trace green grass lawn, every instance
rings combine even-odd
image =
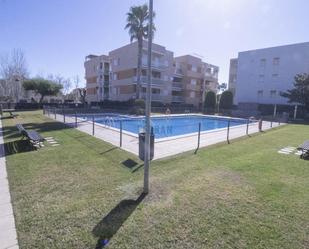
[[[97,242],[106,238],[110,239],[109,248],[273,248],[309,248],[309,161],[301,160],[298,156],[278,154],[278,150],[287,146],[297,146],[309,137],[309,125],[289,125],[251,137],[232,142],[230,145],[223,144],[202,149],[195,155],[190,152],[164,160],[154,161],[151,167],[151,192],[147,197],[140,196],[143,177],[143,169],[139,160],[133,155],[81,132],[68,128],[44,116],[39,112],[22,112],[17,119],[6,119],[2,121],[5,127],[4,137],[7,150],[7,166],[20,248],[100,248]],[[25,127],[38,130],[44,137],[51,136],[61,144],[55,147],[48,145],[37,151],[29,151],[15,129],[15,123],[24,123]]]

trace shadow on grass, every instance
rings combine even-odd
[[[121,164],[130,169],[134,168],[137,164],[138,165],[139,164],[135,161],[131,159],[126,159],[128,160],[123,161]]]
[[[22,153],[27,152],[34,151],[35,149],[31,144],[29,140],[15,140],[17,141],[8,142],[4,143],[5,154],[6,156],[18,153]]]
[[[114,236],[122,225],[133,212],[137,207],[143,200],[147,194],[141,194],[136,200],[130,199],[123,200],[120,202],[93,228],[92,233],[94,236],[99,238],[97,244],[95,248],[100,249],[106,246],[111,238]]]
[[[117,149],[119,147],[113,147],[105,151],[98,153],[102,155],[103,155],[107,153],[111,152]]]
[[[135,168],[130,172],[133,173],[134,173],[141,169],[143,166],[144,168],[144,164],[141,164]]]

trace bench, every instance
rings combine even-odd
[[[26,130],[23,126],[22,124],[17,124],[16,126],[19,132],[22,136],[22,140],[23,138],[27,138],[30,141],[32,145],[36,147],[37,144],[40,148],[41,146],[41,144],[39,144],[45,140],[38,132],[37,132],[33,130]]]
[[[301,145],[297,148],[297,150],[301,150],[302,153],[300,157],[304,159],[308,159],[309,157],[309,140],[306,141]]]

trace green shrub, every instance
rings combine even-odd
[[[216,94],[212,91],[207,91],[205,95],[205,97],[204,106],[206,111],[209,110],[214,110],[216,105]]]
[[[219,108],[222,109],[231,109],[233,105],[233,95],[231,91],[224,91],[221,95],[220,101],[219,104]]]

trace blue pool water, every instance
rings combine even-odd
[[[155,138],[162,138],[181,135],[198,132],[200,122],[201,126],[201,131],[207,131],[216,129],[225,128],[228,126],[228,121],[230,120],[230,127],[239,125],[246,124],[247,120],[243,119],[229,119],[225,118],[217,117],[212,117],[193,115],[187,115],[185,116],[154,117],[151,118],[151,123],[154,132]],[[122,129],[129,132],[133,133],[137,135],[144,128],[145,124],[145,118],[140,118],[118,115],[97,115],[95,118],[95,122],[106,125],[116,128],[120,129],[120,122],[122,122]],[[88,120],[92,120],[92,117],[83,116],[79,116]]]

